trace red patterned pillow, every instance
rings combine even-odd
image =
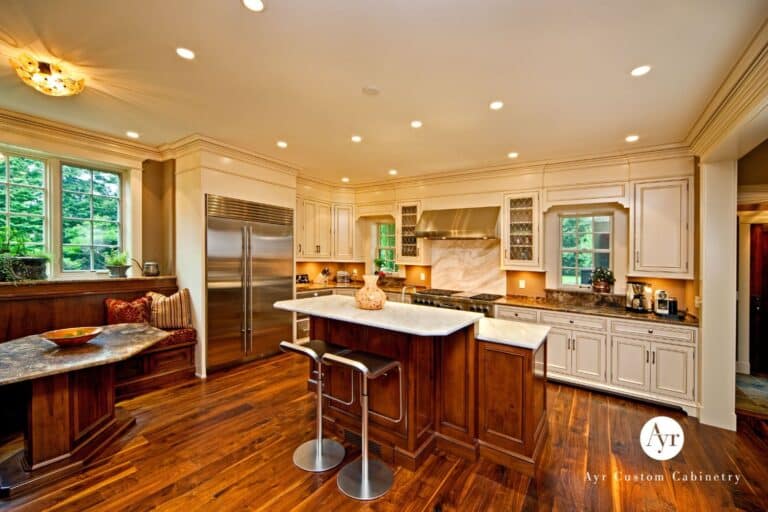
[[[130,323],[149,323],[151,316],[151,305],[152,299],[149,297],[141,297],[130,302],[118,299],[109,298],[104,300],[107,311],[107,320],[108,324]]]

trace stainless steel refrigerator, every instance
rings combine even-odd
[[[250,360],[265,357],[279,352],[279,341],[293,339],[292,313],[275,310],[272,305],[275,301],[293,298],[293,209],[227,198],[208,194],[206,198],[207,222],[206,248],[207,308],[207,366],[209,370],[229,366]]]

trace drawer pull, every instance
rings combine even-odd
[[[649,360],[649,352],[650,351],[646,350],[646,363],[647,363],[651,362]]]
[[[653,329],[648,329],[648,333],[651,334],[653,334],[654,330],[653,332]]]
[[[514,313],[515,318],[516,317],[519,317],[519,313]]]
[[[569,323],[574,324],[574,320],[570,319],[572,320],[569,320]]]

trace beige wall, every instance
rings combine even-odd
[[[174,274],[175,265],[175,160],[160,161],[148,160],[143,163],[142,198],[142,249],[144,261],[155,261],[159,263],[161,275]]]

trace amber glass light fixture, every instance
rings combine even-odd
[[[28,85],[41,93],[52,96],[70,96],[79,94],[84,88],[84,79],[75,77],[56,63],[40,61],[28,54],[23,53],[9,60],[16,71],[18,76]]]

